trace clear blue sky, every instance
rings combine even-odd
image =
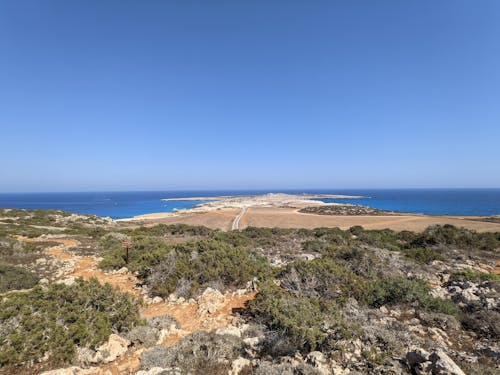
[[[500,187],[500,0],[359,1],[237,1],[142,1],[116,0],[46,1],[0,0],[0,191],[51,191],[252,188]]]

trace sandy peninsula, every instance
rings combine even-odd
[[[148,225],[160,223],[169,224],[178,224],[201,225],[222,230],[243,229],[248,226],[265,227],[300,228],[331,227],[338,227],[344,229],[357,225],[370,229],[384,229],[421,231],[431,225],[440,224],[449,224],[479,231],[500,232],[500,223],[478,216],[444,216],[386,212],[369,215],[325,215],[299,212],[304,208],[309,207],[334,206],[349,206],[338,203],[325,203],[317,199],[324,198],[357,198],[350,196],[337,195],[275,194],[264,194],[266,195],[178,198],[171,198],[167,200],[200,200],[205,202],[189,210],[181,210],[170,213],[153,213],[120,220]]]

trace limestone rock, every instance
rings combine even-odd
[[[152,302],[156,304],[156,303],[160,303],[163,302],[163,298],[158,296],[155,296],[152,300]]]
[[[435,350],[430,354],[422,348],[413,348],[407,352],[406,357],[408,363],[413,371],[418,374],[449,375],[466,375],[445,352],[439,349]]]
[[[76,366],[65,368],[48,371],[42,373],[39,375],[112,375],[112,372],[109,370],[104,370],[97,367],[92,367],[84,369]]]
[[[124,274],[128,273],[128,269],[127,267],[123,267],[121,268],[115,272],[117,273],[115,274]]]
[[[257,336],[255,337],[251,337],[243,339],[243,342],[249,347],[254,350],[257,350],[259,346],[260,343],[264,340],[264,336]]]
[[[209,287],[202,294],[197,300],[198,304],[198,314],[201,315],[205,313],[212,314],[219,308],[221,307],[225,300],[224,295],[219,291]]]
[[[77,351],[77,361],[82,364],[96,364],[102,362],[103,358],[101,353],[88,348],[78,348]]]
[[[328,365],[327,364],[327,360],[324,355],[324,354],[318,351],[314,351],[309,353],[306,357],[306,363],[307,363],[311,365],[315,368],[322,374],[327,375],[331,373],[331,372]]]
[[[116,334],[111,334],[108,340],[108,342],[102,345],[98,348],[98,352],[102,353],[104,363],[108,363],[114,360],[125,353],[126,353],[127,349],[130,344],[130,341]]]
[[[231,366],[231,370],[229,371],[229,375],[238,375],[245,367],[249,366],[251,362],[247,359],[242,357],[239,357],[235,360],[234,360]]]
[[[165,371],[166,370],[160,367],[155,367],[148,370],[143,370],[136,372],[136,375],[158,375]]]
[[[437,350],[431,354],[429,358],[433,364],[433,373],[440,375],[466,375],[456,364],[443,350]]]
[[[413,367],[418,364],[427,361],[430,355],[430,353],[425,350],[420,348],[415,347],[410,349],[411,350],[406,353],[406,358],[410,367]]]
[[[215,333],[219,335],[232,335],[234,336],[241,337],[242,333],[241,329],[237,327],[231,326],[226,327],[217,329]]]
[[[57,283],[62,284],[69,286],[73,285],[75,282],[75,277],[71,276],[70,276],[58,281],[57,282]]]

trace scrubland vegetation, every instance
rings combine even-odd
[[[112,332],[125,332],[140,322],[137,306],[131,297],[114,289],[108,285],[102,286],[94,279],[89,282],[77,281],[74,285],[52,284],[46,288],[37,287],[27,292],[15,292],[3,297],[0,303],[0,335],[2,342],[0,349],[0,366],[8,366],[12,369],[17,365],[24,365],[43,361],[50,365],[56,365],[70,362],[74,358],[77,346],[94,348],[105,341]]]
[[[132,328],[145,324],[139,319],[137,301],[110,287],[81,280],[71,286],[50,283],[39,287],[36,268],[25,266],[34,262],[46,246],[16,242],[16,235],[54,234],[76,236],[103,258],[99,265],[104,270],[118,270],[124,266],[136,273],[151,297],[198,297],[208,286],[223,291],[247,287],[251,281],[258,289],[257,295],[240,318],[258,332],[260,344],[251,351],[255,364],[248,373],[278,373],[286,358],[318,351],[345,368],[363,372],[382,373],[407,366],[403,351],[411,345],[431,348],[436,330],[457,362],[473,374],[489,371],[495,367],[494,355],[489,355],[484,347],[498,348],[500,338],[499,275],[479,269],[478,264],[495,264],[500,246],[500,233],[479,233],[447,225],[430,227],[422,233],[369,230],[354,226],[348,230],[321,228],[311,230],[250,228],[241,231],[225,232],[182,225],[158,225],[150,227],[132,227],[104,224],[99,218],[89,217],[77,218],[57,212],[36,212],[12,210],[1,215],[0,236],[0,292],[6,292],[0,303],[0,365],[10,369],[16,366],[28,366],[39,361],[51,366],[72,362],[77,348],[98,346],[113,332],[129,336],[132,342],[151,345],[155,338],[148,328]],[[226,373],[229,365],[211,358],[210,348],[218,344],[229,360],[246,353],[241,339],[222,339],[215,334],[187,337],[174,347],[146,352],[142,368],[147,370],[155,364],[170,366],[163,358],[168,358],[180,368],[197,374],[211,368],[216,373]],[[199,344],[206,349],[189,360],[179,353]],[[133,241],[127,266],[121,241],[125,239]],[[360,345],[358,358],[349,360],[343,354],[353,352]],[[295,371],[308,368],[307,361],[294,367]],[[475,355],[480,362],[468,362],[467,355]],[[467,347],[460,346],[460,341],[472,343]],[[11,292],[15,289],[29,289],[23,292]]]

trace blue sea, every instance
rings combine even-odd
[[[137,192],[93,192],[71,193],[0,193],[0,208],[51,209],[58,209],[81,214],[92,214],[111,217],[115,219],[130,217],[143,214],[161,212],[171,212],[175,209],[188,209],[204,202],[183,200],[175,201],[163,201],[164,198],[213,197],[224,195],[245,195],[283,192],[294,194],[306,193],[317,194],[336,194],[362,196],[366,198],[354,199],[320,199],[326,202],[332,202],[358,204],[386,210],[437,215],[500,215],[500,189],[330,189],[320,190],[264,190],[232,191],[228,190],[214,191],[159,191]]]

